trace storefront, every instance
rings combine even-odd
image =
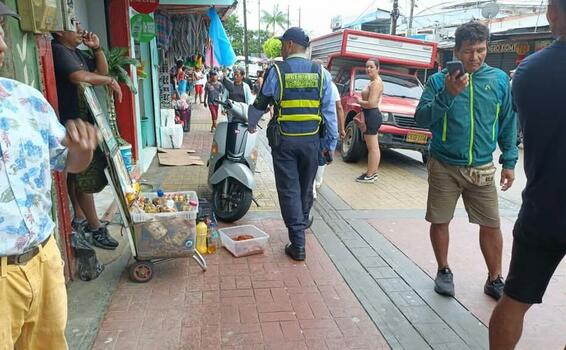
[[[97,33],[104,48],[124,47],[128,49],[128,55],[141,59],[146,77],[140,80],[135,69],[130,71],[137,94],[131,92],[123,85],[124,98],[121,103],[116,103],[117,121],[121,136],[132,145],[133,158],[138,160],[138,169],[142,172],[149,167],[159,145],[158,129],[160,125],[160,91],[159,70],[168,67],[170,61],[164,49],[158,48],[157,39],[136,43],[131,34],[130,19],[138,13],[130,7],[130,0],[109,0],[103,1],[81,0],[52,1],[42,0],[0,0],[19,12],[23,19],[21,23],[11,18],[7,18],[4,27],[6,33],[5,38],[10,49],[5,58],[5,65],[0,71],[1,76],[15,79],[41,90],[52,105],[57,109],[57,98],[56,83],[54,74],[50,32],[60,30],[73,30],[76,18],[88,30]],[[71,216],[65,182],[62,174],[54,174],[53,217],[57,217],[58,227],[57,239],[66,260],[65,274],[69,280],[74,273],[73,255],[70,244],[71,226]],[[166,11],[182,11],[178,14],[204,14],[213,5],[221,15],[225,16],[235,8],[237,2],[230,0],[139,0],[143,3],[160,3]],[[32,18],[32,8],[35,13],[43,13],[43,18]]]
[[[524,58],[550,45],[553,41],[551,32],[543,31],[539,33],[508,34],[502,33],[493,35],[488,50],[488,55],[486,59],[486,63],[492,66],[497,67],[508,73],[517,67]]]
[[[3,27],[5,31],[5,39],[8,45],[9,49],[5,57],[5,64],[0,71],[0,76],[11,78],[41,90],[56,111],[58,107],[56,83],[54,73],[51,45],[51,36],[47,33],[58,30],[69,29],[71,25],[68,10],[73,5],[73,1],[68,1],[63,4],[41,1],[21,1],[17,3],[22,7],[16,7],[16,0],[2,0],[7,5],[18,12],[22,18],[21,22],[11,18],[6,18]],[[52,216],[56,220],[58,229],[55,235],[66,263],[64,272],[67,279],[71,279],[74,267],[72,250],[70,246],[71,222],[65,179],[61,173],[53,173],[53,203]],[[31,15],[32,11],[45,14],[41,18]]]
[[[206,39],[207,32],[206,21],[206,12],[212,5],[223,18],[236,8],[236,0],[146,0],[142,1],[128,0],[108,0],[107,13],[113,13],[109,20],[109,28],[110,46],[129,47],[129,55],[142,61],[144,76],[143,80],[134,69],[131,73],[138,94],[128,93],[121,104],[117,104],[118,124],[122,137],[132,145],[132,152],[141,173],[148,169],[162,143],[159,130],[161,123],[160,108],[170,108],[171,92],[169,88],[169,70],[179,53],[190,52],[202,52]],[[145,11],[152,21],[147,24],[146,29],[154,27],[155,37],[150,40],[140,40],[132,35],[132,18],[141,13],[134,9],[136,1],[150,7],[150,11]],[[182,25],[175,26],[175,22],[183,21]]]

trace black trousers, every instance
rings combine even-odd
[[[275,177],[281,211],[285,224],[288,229],[290,242],[295,246],[301,247],[305,247],[305,230],[308,223],[309,214],[313,204],[313,185],[318,166],[320,140],[301,142],[283,140],[278,148],[272,149],[272,153]]]

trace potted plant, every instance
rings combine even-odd
[[[143,70],[143,66],[139,60],[129,56],[127,48],[116,47],[106,52],[106,54],[109,70],[109,76],[113,77],[116,81],[125,85],[129,88],[132,93],[137,94],[137,90],[134,85],[129,74],[129,70],[130,66],[134,66],[138,71]],[[121,146],[129,144],[120,136],[117,124],[117,116],[114,101],[114,96],[111,89],[107,89],[107,101],[110,126],[118,142]],[[147,76],[144,71],[143,74],[139,74],[138,78],[143,79]]]

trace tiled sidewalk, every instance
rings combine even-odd
[[[273,176],[265,157],[258,165],[258,192],[265,195],[259,198],[263,213],[254,213],[255,207],[239,224],[252,224],[270,234],[269,247],[263,255],[235,258],[222,248],[217,254],[205,257],[210,268],[204,273],[196,263],[187,259],[173,260],[156,265],[155,278],[147,284],[135,284],[123,275],[101,327],[93,349],[196,349],[387,349],[386,342],[314,236],[307,234],[307,261],[298,264],[284,255],[283,248],[288,241],[287,232],[278,212]],[[200,194],[206,193],[206,167],[158,167],[156,162],[144,177],[168,190],[197,188]],[[201,107],[195,110],[191,133],[185,137],[185,148],[195,149],[203,159],[207,159],[210,139],[208,113]]]
[[[157,265],[154,279],[146,284],[135,284],[123,276],[101,327],[94,349],[331,349],[387,349],[387,344],[313,235],[307,235],[307,259],[304,264],[295,262],[284,256],[283,249],[288,233],[279,219],[243,221],[252,224],[270,234],[269,248],[264,255],[234,258],[224,249],[206,258],[209,268],[205,273],[193,262],[183,259],[166,262]]]

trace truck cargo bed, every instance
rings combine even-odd
[[[436,43],[429,42],[390,35],[346,29],[342,31],[333,33],[319,38],[314,39],[311,43],[311,59],[320,59],[326,63],[334,57],[348,58],[360,60],[365,60],[372,57],[378,58],[381,63],[395,65],[410,68],[430,68],[434,67],[437,49]]]

